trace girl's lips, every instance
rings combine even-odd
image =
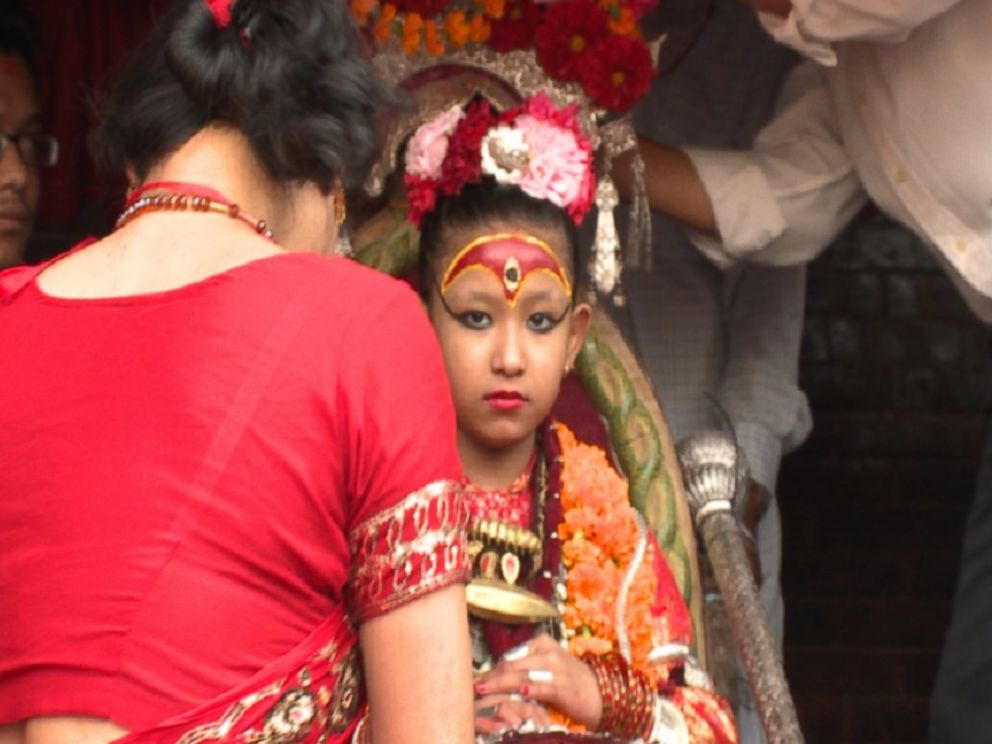
[[[499,410],[512,410],[520,407],[524,405],[526,401],[525,396],[516,391],[495,391],[485,395],[484,398],[492,408]]]

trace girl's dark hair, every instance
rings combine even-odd
[[[424,299],[429,298],[433,284],[437,279],[434,275],[434,265],[445,231],[452,228],[470,226],[497,219],[511,221],[517,219],[553,229],[559,227],[567,242],[566,268],[570,270],[573,284],[579,286],[581,282],[579,231],[565,210],[547,201],[531,197],[515,186],[500,184],[491,176],[484,176],[481,182],[467,185],[455,195],[439,195],[435,209],[425,215],[421,226],[418,271],[420,293]]]
[[[278,182],[311,182],[327,192],[340,180],[347,187],[361,182],[378,145],[376,114],[392,97],[374,75],[345,0],[235,0],[231,24],[219,29],[203,0],[178,0],[134,57],[113,90],[93,142],[99,160],[114,169],[130,166],[143,181],[151,168],[211,121],[225,122],[241,130],[270,176]]]

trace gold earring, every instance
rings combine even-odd
[[[335,217],[337,225],[340,226],[344,223],[347,217],[347,207],[346,196],[342,190],[335,199]]]

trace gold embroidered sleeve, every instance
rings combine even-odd
[[[455,582],[467,582],[469,575],[465,534],[468,518],[461,485],[452,481],[438,481],[412,493],[389,509],[367,520],[353,529],[349,539],[352,568],[349,588],[352,611],[359,621],[364,621]]]

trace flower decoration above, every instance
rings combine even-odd
[[[472,45],[484,45],[501,54],[516,50],[533,51],[545,74],[556,81],[578,83],[595,106],[614,112],[628,111],[647,91],[654,73],[652,56],[641,32],[639,20],[658,0],[560,0],[548,2],[529,0],[351,0],[352,13],[358,24],[377,45],[397,39],[406,54],[436,57]]]
[[[404,178],[408,195],[410,220],[419,227],[425,214],[435,209],[437,193],[455,195],[467,184],[480,182],[485,175],[501,183],[515,186],[534,198],[548,201],[565,210],[576,224],[580,224],[592,205],[595,195],[593,147],[579,125],[574,104],[558,109],[545,94],[537,94],[512,110],[500,114],[484,99],[476,99],[464,111],[459,105],[450,108],[418,128],[409,141]]]

